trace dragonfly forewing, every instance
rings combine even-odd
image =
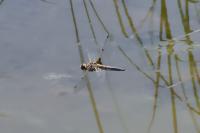
[[[81,65],[81,69],[85,72],[95,72],[99,78],[99,80],[102,80],[102,77],[105,77],[105,74],[103,74],[102,70],[115,71],[124,71],[126,70],[121,68],[109,66],[108,65],[104,65],[104,61],[108,63],[111,61],[105,61],[110,59],[108,58],[112,56],[110,55],[113,54],[112,43],[115,43],[109,35],[105,40],[102,45],[98,45],[91,41],[83,43],[85,50],[85,54],[86,54],[88,58],[87,62],[85,62],[82,64]],[[74,86],[75,91],[78,91],[82,89],[80,88],[85,88],[86,84],[85,75],[83,76],[82,76],[80,81]]]
[[[84,72],[84,74],[81,78],[73,88],[75,93],[79,92],[80,91],[85,88],[86,88],[86,84],[87,84],[86,80],[86,76],[88,76],[88,72]]]

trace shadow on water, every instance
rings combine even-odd
[[[199,88],[200,88],[200,78],[197,53],[198,49],[195,45],[199,45],[198,38],[196,42],[195,35],[198,35],[200,31],[198,27],[197,30],[193,29],[191,25],[190,12],[195,12],[199,24],[199,16],[198,1],[194,0],[187,0],[183,1],[179,0],[173,2],[177,4],[178,14],[180,21],[179,26],[181,25],[183,29],[181,36],[173,36],[173,25],[170,19],[172,14],[169,13],[170,8],[166,0],[153,0],[144,17],[140,22],[139,26],[136,25],[132,16],[132,11],[131,14],[125,0],[117,1],[119,0],[113,0],[113,4],[121,32],[124,38],[131,41],[133,45],[138,44],[145,56],[146,62],[144,65],[150,66],[151,70],[146,70],[134,61],[137,57],[129,56],[121,44],[117,45],[117,48],[123,57],[134,70],[136,70],[144,76],[146,80],[150,80],[154,87],[154,95],[151,116],[149,120],[149,124],[146,128],[149,133],[155,126],[156,117],[158,106],[158,100],[161,95],[163,88],[169,92],[168,98],[170,99],[171,112],[170,110],[173,133],[179,133],[181,129],[179,128],[181,123],[178,119],[179,113],[177,110],[179,104],[183,105],[190,117],[195,131],[199,133],[200,131],[198,120],[200,113]],[[91,14],[93,14],[100,25],[99,25],[103,30],[103,34],[108,37],[110,42],[105,45],[109,45],[113,41],[117,41],[116,37],[108,29],[104,23],[92,0],[83,0],[84,14],[88,21],[89,27],[88,31],[90,31],[95,45],[99,45],[96,27],[94,19]],[[108,88],[116,111],[123,129],[125,133],[131,132],[131,129],[128,125],[121,108],[117,97],[113,91],[112,85],[108,76],[106,78]],[[104,133],[103,123],[99,114],[91,82],[86,73],[85,78],[87,82],[87,87],[95,116],[97,125],[100,133]],[[79,53],[81,64],[85,61],[83,54],[83,49],[79,35],[79,30],[77,24],[82,22],[77,23],[72,0],[70,0],[72,18],[74,25],[77,46]],[[151,42],[151,48],[146,47],[144,39],[140,34],[145,24],[149,24],[148,27],[150,30],[149,34],[150,38],[148,42]],[[155,13],[159,13],[160,15],[159,25],[153,26],[154,20]],[[153,27],[159,28],[158,36],[154,36]],[[184,50],[180,52],[179,48],[183,47]],[[195,7],[194,10],[190,10],[191,7]],[[155,8],[159,8],[158,12]],[[122,16],[123,12],[125,16]],[[159,40],[156,43],[155,40]]]

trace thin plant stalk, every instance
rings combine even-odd
[[[121,52],[124,57],[128,60],[133,67],[134,67],[140,72],[147,78],[153,82],[154,84],[155,82],[155,81],[149,74],[145,72],[135,63],[134,62],[124,51],[119,45],[118,48],[120,52]]]
[[[156,82],[149,74],[145,72],[135,63],[134,62],[124,51],[119,45],[118,48],[120,52],[121,52],[124,57],[128,60],[128,62],[140,72],[148,79],[151,80],[155,85]],[[165,85],[169,87],[164,87],[163,85],[159,85],[159,87],[166,88],[170,89],[169,88],[171,87],[173,92],[176,97],[181,101],[182,101],[181,97],[175,92],[172,86],[170,86],[169,82],[168,82],[162,74],[160,71],[160,77],[162,80],[163,82],[164,80]]]
[[[151,128],[153,124],[155,119],[157,106],[157,102],[159,91],[160,77],[160,71],[157,71],[156,74],[156,80],[154,86],[155,84],[154,98],[153,107],[153,111],[150,123],[148,128],[148,132],[152,131],[151,130]],[[160,70],[161,64],[161,60],[162,54],[161,56],[161,51],[158,50],[158,55],[157,64],[157,68],[155,69]]]
[[[98,45],[98,44],[94,30],[92,22],[90,16],[90,14],[89,14],[87,5],[86,0],[83,0],[83,2],[86,14],[88,21],[92,34],[93,37],[96,45]]]
[[[101,24],[104,30],[107,34],[109,37],[110,34],[108,30],[100,17],[100,16],[97,11],[92,1],[93,0],[89,0],[89,2],[98,20]]]
[[[146,22],[148,18],[152,18],[150,19],[153,20],[152,17],[153,19],[153,15],[155,8],[155,7],[157,0],[153,0],[152,3],[152,4],[148,10],[146,15],[145,16],[141,21],[139,26],[137,27],[140,29],[144,26],[145,20]],[[152,22],[152,24],[153,24],[153,23]]]
[[[122,0],[122,4],[125,12],[125,14],[128,20],[128,22],[133,34],[135,35],[136,39],[139,43],[140,44],[143,46],[143,44],[142,39],[141,39],[139,34],[133,22],[133,20],[131,16],[129,14],[128,8],[127,8],[125,0]]]
[[[178,129],[177,120],[176,108],[175,95],[173,93],[171,88],[170,87],[171,92],[170,90],[171,97],[171,101],[172,111],[173,125],[174,129],[174,133],[178,133]],[[171,85],[173,84],[172,73],[171,62],[171,58],[169,54],[168,56],[168,69],[169,77],[169,81]]]
[[[115,96],[112,91],[112,88],[108,77],[106,73],[106,79],[108,86],[109,91],[110,89],[111,96],[113,100],[114,106],[116,110],[116,114],[117,113],[121,124],[123,128],[125,133],[129,133],[129,130],[126,123],[125,122],[124,118],[121,111],[119,107],[119,105]],[[103,22],[99,16],[98,13],[94,7],[94,3],[93,5],[92,1],[90,1],[90,5],[92,6],[93,10],[95,13],[98,19],[103,27],[105,31],[106,33],[107,31],[108,37],[107,35],[107,40],[104,45],[106,45],[106,42],[110,40],[110,34],[105,26]],[[94,30],[90,17],[88,10],[86,1],[84,0],[83,0],[85,9],[86,11],[87,16],[89,24],[90,24],[90,29],[93,35],[94,40],[96,40],[95,31]],[[96,42],[96,44],[98,44],[97,41]]]
[[[167,13],[167,9],[166,2],[165,0],[161,0],[161,18],[160,25],[161,23],[160,28],[160,39],[162,39],[163,30],[161,29],[165,28],[165,32],[166,36],[167,39],[171,39],[172,38],[170,26]],[[171,104],[172,117],[172,121],[173,125],[174,133],[178,133],[178,127],[177,118],[176,105],[175,96],[173,92],[173,88],[170,87]],[[168,76],[169,84],[172,85],[173,85],[172,68],[171,59],[172,61],[171,56],[172,51],[173,53],[173,47],[174,45],[173,40],[171,43],[170,41],[167,47],[168,56],[167,57],[168,72]]]
[[[195,75],[194,71],[195,72],[193,68],[193,60],[192,62],[193,58],[193,54],[190,52],[188,53],[189,63],[189,67],[191,78],[192,85],[193,89],[194,97],[196,102],[196,106],[200,109],[200,105],[199,96],[197,88],[195,81],[194,75]]]
[[[118,20],[120,25],[121,30],[123,34],[127,39],[128,37],[128,33],[126,31],[125,27],[123,23],[122,17],[120,12],[118,4],[118,0],[113,0],[116,11]]]
[[[197,80],[200,86],[200,78],[196,63],[193,53],[190,51],[188,51],[188,55],[189,69],[191,77],[191,79],[193,90],[194,96],[196,103],[196,105],[199,109],[200,111],[200,105],[199,96],[195,80],[195,77],[194,76],[196,75]],[[185,32],[185,34],[187,34],[191,32],[189,17],[189,1],[184,1],[186,2],[185,5],[185,15],[182,8],[182,1],[178,0],[177,0],[180,14],[181,14],[181,18],[183,27]],[[188,45],[192,45],[193,43],[193,42],[190,38],[190,34],[186,36],[186,41]]]
[[[101,123],[100,116],[98,112],[95,99],[93,93],[91,84],[89,79],[87,75],[86,73],[84,78],[86,79],[87,85],[88,90],[90,99],[92,105],[93,111],[95,115],[96,121],[99,131],[99,133],[104,133],[104,131],[103,127]],[[78,47],[79,45],[79,53],[81,61],[81,64],[84,60],[81,44],[80,46],[80,41],[78,30],[77,25],[77,24],[74,12],[72,0],[70,0],[70,4],[72,16],[75,29],[76,39],[77,44],[79,44]]]
[[[125,14],[128,20],[128,22],[133,34],[135,35],[136,39],[141,46],[144,47],[144,45],[142,39],[141,39],[139,34],[133,22],[133,20],[131,16],[129,14],[128,8],[127,8],[125,0],[122,0],[122,4],[125,11]],[[152,59],[148,51],[146,50],[148,49],[144,49],[144,51],[148,60],[148,61],[150,64],[150,65],[154,67],[154,64]]]
[[[197,132],[198,133],[200,133],[200,129],[197,123],[197,121],[194,116],[193,111],[194,111],[192,107],[190,105],[188,101],[188,100],[184,84],[182,78],[181,74],[180,69],[178,58],[178,55],[175,54],[176,69],[177,71],[178,78],[181,83],[182,92],[184,97],[184,101],[183,99],[185,106],[186,104],[186,106],[191,118]],[[196,110],[195,111],[196,113]]]

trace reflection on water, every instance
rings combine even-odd
[[[0,102],[2,115],[0,115],[0,127],[5,132],[65,132],[69,133],[92,132],[107,133],[105,132],[126,133],[136,132],[143,133],[171,133],[169,132],[177,133],[200,132],[199,122],[200,108],[199,92],[200,84],[199,62],[200,64],[199,43],[200,21],[199,14],[199,1],[193,0],[177,1],[155,0],[150,1],[136,0],[114,0],[110,1],[74,0],[65,1],[39,0],[34,2],[23,0],[19,0],[20,2],[1,0],[0,5],[1,9],[0,16],[3,19],[0,26],[1,41],[0,52],[1,56],[0,79]],[[98,53],[98,50],[102,48],[105,43],[106,46],[102,55],[102,59],[103,63],[115,66],[124,66],[127,70],[123,72],[105,72],[104,78],[95,73],[82,73],[79,67],[83,62],[87,62],[87,55],[93,53]],[[74,93],[74,86],[80,79],[83,74],[87,88],[78,93]]]
[[[136,41],[140,47],[143,47],[143,51],[146,57],[147,61],[147,65],[149,64],[151,66],[155,76],[150,75],[146,72],[140,68],[138,64],[133,62],[132,58],[127,55],[125,51],[122,50],[120,43],[118,47],[121,52],[130,64],[146,77],[152,81],[154,85],[155,91],[154,90],[153,112],[152,117],[150,121],[149,127],[147,131],[150,132],[154,123],[156,114],[157,106],[157,100],[159,95],[161,84],[165,84],[167,89],[169,90],[169,94],[171,101],[171,111],[173,130],[175,133],[179,132],[178,128],[177,111],[177,100],[178,100],[184,103],[190,114],[197,131],[198,132],[198,126],[195,117],[192,117],[197,111],[190,105],[193,103],[188,102],[184,84],[186,80],[187,79],[183,79],[182,73],[183,75],[185,73],[181,71],[180,63],[182,63],[182,60],[179,54],[176,50],[181,48],[175,48],[175,45],[189,45],[189,46],[194,44],[191,38],[192,34],[194,33],[198,34],[199,30],[192,32],[189,22],[189,1],[185,2],[185,16],[182,10],[182,2],[177,0],[179,12],[181,16],[181,21],[183,25],[185,34],[182,38],[173,37],[168,12],[167,4],[165,0],[161,1],[160,12],[159,37],[160,41],[165,41],[166,45],[164,48],[166,54],[163,54],[163,50],[159,47],[162,46],[160,42],[156,42],[158,47],[155,51],[157,51],[157,55],[152,58],[151,54],[148,48],[144,48],[144,44],[139,34],[139,30],[142,28],[137,29],[133,20],[130,14],[127,6],[125,1],[120,2],[116,0],[113,0],[114,5],[121,31],[125,38],[128,38],[128,28],[132,32]],[[194,54],[192,49],[186,50],[185,49],[184,53],[188,53],[189,58],[187,62],[191,62],[188,67],[190,70],[190,76],[187,80],[191,80],[194,93],[194,97],[198,108],[199,100],[197,88],[198,84],[199,77],[199,73]],[[153,2],[144,19],[142,19],[142,25],[150,18],[150,22],[152,26],[153,20],[153,15],[155,12],[157,1],[153,1]],[[92,33],[95,40],[96,40],[96,36],[89,15],[85,0],[83,1],[86,12]],[[77,23],[75,18],[75,14],[73,14],[73,8],[72,9],[72,13],[74,17],[74,22],[77,35],[77,41],[80,41],[78,34],[78,28],[76,27]],[[99,120],[98,114],[96,114],[97,124],[99,128],[99,132],[104,132],[102,128],[101,124]],[[123,5],[121,7],[124,9],[125,15],[123,19],[119,3]],[[179,94],[176,88],[182,88],[182,94]],[[129,133],[128,127],[123,126],[125,131]],[[176,43],[180,40],[184,38],[184,43]],[[126,19],[129,26],[125,27],[126,23],[124,22]],[[184,71],[187,69],[187,66],[183,67]],[[125,120],[120,119],[122,124]],[[71,3],[71,8],[73,6]],[[154,30],[153,28],[149,30]],[[154,34],[149,34],[152,36]],[[154,42],[150,40],[149,42]],[[107,34],[111,35],[112,33]],[[154,44],[151,45],[154,47]],[[181,87],[178,86],[181,85]]]

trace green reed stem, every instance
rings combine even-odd
[[[158,95],[159,91],[160,77],[160,71],[156,71],[156,80],[154,85],[155,85],[154,97],[153,108],[153,112],[150,122],[148,129],[148,132],[152,131],[151,130],[151,128],[154,122],[156,114],[157,104]],[[161,52],[162,51],[158,50],[158,54],[157,65],[156,69],[159,70],[160,70],[161,62],[161,55],[162,57]]]
[[[87,4],[85,0],[83,0],[85,10],[88,21],[92,34],[96,45],[98,45],[98,44],[94,30],[90,16],[90,13],[89,15]]]
[[[145,20],[146,22],[148,18],[152,18],[150,19],[153,20],[153,14],[157,0],[153,0],[152,3],[152,4],[148,10],[146,15],[145,16],[141,21],[138,27],[140,29],[144,26]],[[151,24],[153,24],[152,22]]]
[[[179,61],[178,63],[179,58],[177,54],[175,54],[175,57],[176,69],[179,81],[180,83],[181,81],[181,86],[183,95],[186,101],[188,99],[187,96],[184,84],[182,78],[180,70]]]
[[[129,13],[128,8],[127,8],[125,0],[122,0],[122,4],[125,11],[125,14],[128,20],[128,22],[133,34],[135,35],[136,39],[141,46],[143,47],[144,45],[141,38],[140,37],[140,36],[136,28],[132,18]],[[150,65],[154,67],[154,64],[152,59],[148,51],[149,50],[144,49],[144,51],[148,60],[148,61],[150,64]]]
[[[167,11],[166,0],[161,0],[161,12],[160,29],[160,39],[162,39],[162,36],[163,30],[161,29],[165,28],[166,37],[167,39],[171,39],[172,38],[170,26],[168,18]],[[177,121],[176,106],[175,97],[173,88],[170,87],[171,102],[172,114],[172,121],[173,125],[174,133],[178,133],[178,126]],[[167,50],[169,54],[168,54],[167,58],[168,70],[169,82],[170,86],[173,85],[172,70],[171,58],[171,54],[173,50],[174,43],[173,42],[169,42],[168,47],[167,45]]]
[[[177,0],[178,4],[178,8],[180,13],[181,18],[183,27],[186,34],[190,33],[192,30],[190,28],[189,19],[189,15],[188,4],[187,6],[188,1],[185,1],[186,3],[185,9],[186,13],[186,15],[184,15],[184,12],[182,8],[182,3],[181,2],[183,1]],[[187,41],[188,39],[188,44],[191,45],[192,44],[190,40],[189,36],[186,36]]]
[[[80,41],[80,37],[79,36],[77,24],[74,12],[72,0],[70,0],[70,6],[73,20],[73,22],[75,29],[76,38],[76,42],[79,43]]]
[[[194,75],[193,61],[193,55],[190,51],[188,54],[189,62],[189,66],[191,78],[192,85],[195,99],[196,103],[196,105],[200,110],[200,104],[198,91],[195,83],[195,77],[194,79],[195,73]]]
[[[118,0],[113,0],[116,11],[118,19],[118,21],[120,25],[121,30],[123,34],[127,39],[128,37],[128,33],[127,33],[124,25],[123,22],[120,11],[119,12]]]
[[[104,133],[103,127],[101,123],[100,116],[98,112],[95,99],[93,93],[91,84],[87,74],[86,73],[84,78],[86,79],[87,85],[88,90],[90,99],[92,105],[93,111],[95,115],[96,121],[99,131],[99,133]],[[79,34],[78,31],[77,24],[74,12],[72,0],[70,0],[70,4],[72,16],[75,29],[76,39],[77,44],[78,42],[79,53],[81,61],[82,64],[84,60],[84,58],[81,45],[80,42]]]
[[[115,95],[112,93],[111,89],[112,90],[111,84],[109,83],[109,79],[106,75],[106,80],[108,85],[109,85],[108,87],[112,95],[111,95],[113,100],[115,109],[116,109],[116,113],[118,114],[120,122],[123,128],[125,133],[129,133],[129,128],[128,130],[127,124],[126,124],[120,109],[119,106],[119,105],[116,98],[115,99]],[[93,10],[95,13],[97,17],[104,29],[108,36],[107,37],[108,40],[110,36],[111,37],[110,33],[109,32],[105,26],[103,22],[99,16],[98,13],[94,7],[94,3],[93,5],[92,1],[90,1],[91,7],[92,5]],[[91,22],[90,20],[89,13],[87,13],[88,18],[89,22]],[[86,7],[85,5],[86,9],[86,12],[88,12],[86,3],[85,2]],[[91,25],[91,29],[92,31],[92,27]],[[95,33],[94,31],[93,29],[93,33]],[[94,36],[93,36],[94,38],[96,37]]]
[[[193,58],[192,62],[195,75],[196,75],[197,81],[199,84],[200,86],[200,77],[199,73],[196,62],[194,59],[194,56],[192,54]]]
[[[97,11],[92,1],[93,0],[89,0],[89,2],[97,18],[101,24],[104,30],[108,35],[109,37],[110,34],[108,30],[100,17],[100,16]]]
[[[121,52],[124,57],[128,60],[130,64],[134,67],[140,72],[147,78],[153,82],[155,85],[156,82],[150,75],[145,72],[135,63],[134,62],[123,50],[119,45],[118,47],[119,51]],[[163,80],[166,85],[166,86],[170,86],[170,84],[160,72],[160,78]],[[173,87],[171,87],[174,94],[180,101],[182,101],[181,97],[173,90]],[[161,87],[164,87],[160,85],[158,85]],[[167,87],[168,89],[170,88],[168,87]]]
[[[135,63],[133,61],[124,51],[119,45],[118,48],[120,52],[121,52],[124,57],[128,60],[133,67],[134,67],[140,72],[147,78],[153,82],[154,84],[155,82],[155,81],[150,75],[146,73]]]
[[[183,99],[185,105],[187,106],[187,109],[189,113],[193,123],[197,132],[198,133],[200,133],[200,129],[197,123],[197,121],[194,116],[193,112],[199,115],[200,115],[200,112],[199,112],[191,106],[189,102],[188,101],[188,100],[184,84],[182,78],[180,70],[180,68],[178,60],[180,60],[177,58],[179,58],[177,54],[175,54],[175,58],[176,66],[177,73],[179,80],[181,83],[182,92],[184,97],[184,101]]]
[[[129,16],[129,12],[125,2],[125,0],[122,0],[122,4],[125,11],[125,14],[128,20],[128,22],[132,31],[132,34],[133,32],[135,36],[137,41],[138,41],[141,46],[143,46],[143,44],[142,39],[141,39],[137,30],[130,15]]]
[[[173,121],[174,133],[178,133],[177,117],[176,111],[176,107],[175,96],[171,88],[170,89],[171,100],[172,112],[172,117]],[[173,84],[172,73],[171,57],[172,56],[168,55],[168,66],[169,80],[171,86]]]

